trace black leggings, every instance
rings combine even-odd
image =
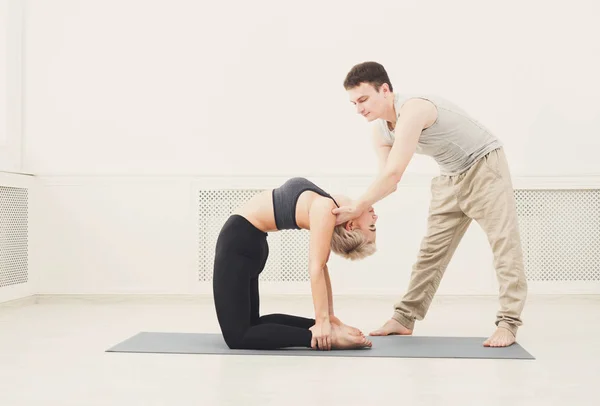
[[[258,277],[264,268],[269,252],[266,234],[258,229],[242,216],[232,215],[225,223],[217,239],[213,279],[213,293],[217,316],[225,342],[232,349],[275,349],[289,347],[311,347],[312,332],[308,329],[315,324],[316,320],[282,314],[259,315],[259,288]]]

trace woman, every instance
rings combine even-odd
[[[377,217],[372,208],[360,217],[336,227],[336,217],[332,212],[333,207],[350,203],[350,199],[342,196],[333,197],[305,178],[292,178],[278,188],[257,194],[231,215],[224,225],[217,240],[213,280],[213,290],[217,316],[225,341],[231,349],[274,349],[290,347],[308,347],[322,350],[371,347],[371,342],[357,329],[344,325],[333,313],[332,295],[327,264],[331,250],[340,255],[352,260],[361,259],[375,253],[376,225]],[[305,318],[281,314],[259,315],[258,277],[264,268],[269,252],[266,233],[285,229],[310,229],[309,256],[309,269],[315,313],[315,319]]]

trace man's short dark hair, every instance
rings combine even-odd
[[[382,65],[376,62],[368,61],[356,65],[349,71],[344,81],[344,88],[348,90],[358,86],[362,83],[367,83],[373,86],[378,92],[382,84],[387,83],[391,92],[393,89],[391,82],[385,69]]]

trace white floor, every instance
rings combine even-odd
[[[145,298],[130,300],[39,297],[35,303],[19,302],[0,305],[0,406],[53,405],[353,405],[599,405],[600,390],[600,296],[531,296],[524,314],[525,323],[518,336],[518,342],[535,356],[537,360],[486,360],[308,357],[131,354],[103,352],[108,348],[140,331],[219,332],[210,298]],[[425,321],[417,324],[416,335],[486,336],[492,332],[496,301],[489,297],[437,297]],[[390,317],[394,298],[343,297],[335,299],[336,312],[342,320],[369,332]],[[280,312],[309,315],[312,307],[309,297],[265,297],[261,304],[261,313]]]

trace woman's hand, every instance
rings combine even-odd
[[[331,334],[332,330],[331,324],[329,319],[325,319],[321,320],[317,320],[314,326],[310,328],[312,335],[311,346],[313,349],[326,350],[331,350],[332,340]]]

